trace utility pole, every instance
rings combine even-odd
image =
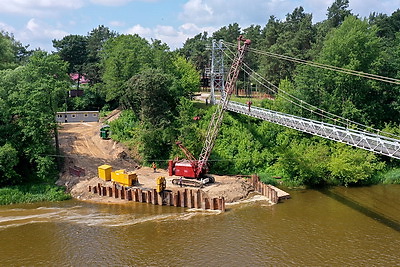
[[[218,43],[217,43],[215,39],[212,40],[211,59],[211,87],[210,102],[211,104],[215,104],[215,91],[219,91],[221,93],[221,97],[223,97],[222,95],[224,91],[224,73],[223,50],[223,43],[221,39]]]

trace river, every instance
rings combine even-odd
[[[74,200],[55,203],[42,203],[6,206],[0,206],[0,231],[1,265],[6,266],[283,266],[369,266],[373,265],[390,266],[400,266],[400,185],[381,185],[368,187],[352,188],[339,187],[327,190],[289,190],[293,198],[272,206],[261,200],[228,205],[226,213],[197,211],[173,207],[157,206],[141,203],[113,204],[94,204]]]

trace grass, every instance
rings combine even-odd
[[[21,203],[30,203],[46,201],[60,201],[67,200],[71,198],[71,196],[65,192],[64,188],[53,185],[45,184],[33,184],[29,185],[23,185],[0,188],[0,205],[5,205]]]

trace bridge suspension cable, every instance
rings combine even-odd
[[[377,75],[349,69],[334,66],[316,62],[310,61],[305,60],[287,56],[269,52],[260,50],[253,48],[249,48],[249,51],[259,54],[268,56],[292,62],[311,66],[329,70],[347,74],[375,80],[400,85],[400,80],[398,79]],[[227,42],[223,42],[227,46],[231,46],[234,44]]]
[[[319,108],[304,101],[295,96],[293,96],[267,80],[252,69],[247,64],[243,63],[242,70],[260,84],[275,93],[283,93],[284,95],[280,94],[280,97],[289,102],[301,108],[324,118],[329,119],[337,123],[341,124],[347,128],[349,128],[349,125],[354,125],[358,130],[367,131],[373,131],[378,133],[387,135],[391,136],[395,138],[400,138],[400,136],[390,133],[381,131],[381,130],[359,123],[337,115]],[[231,54],[235,53],[229,48],[230,44],[225,42],[223,44],[228,44],[227,49]],[[230,59],[233,57],[224,50],[224,54]],[[251,51],[255,49],[250,49]],[[399,82],[400,85],[400,79]]]

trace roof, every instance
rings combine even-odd
[[[62,111],[60,112],[55,112],[58,114],[70,114],[85,113],[99,113],[99,111]]]

